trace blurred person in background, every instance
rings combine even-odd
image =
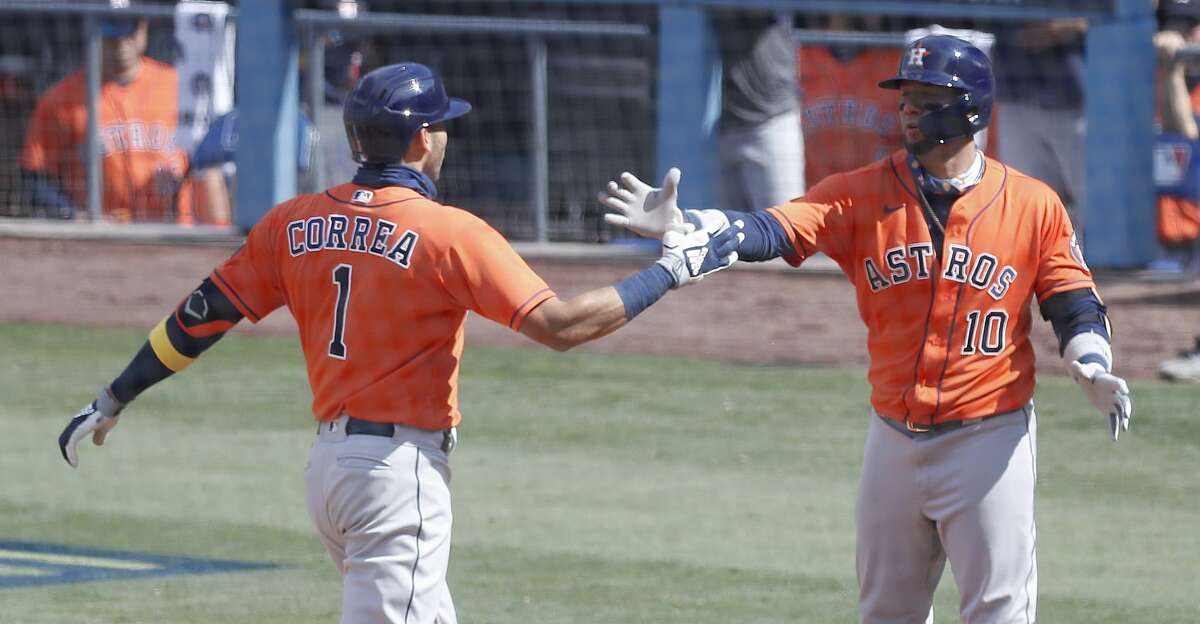
[[[173,67],[145,56],[148,37],[147,19],[129,16],[107,17],[99,24],[102,38],[101,83],[97,105],[103,176],[102,217],[113,222],[205,223],[223,225],[229,223],[229,205],[222,177],[215,172],[191,179],[184,176],[188,166],[187,154],[176,146],[175,136],[178,125],[178,76]],[[34,215],[68,220],[87,213],[87,176],[84,158],[88,124],[86,75],[78,69],[50,88],[37,103],[21,155],[22,181]]]
[[[856,169],[886,157],[903,146],[894,94],[876,87],[876,83],[892,75],[900,60],[900,48],[835,42],[829,45],[801,45],[797,51],[800,101],[802,110],[801,129],[803,133],[805,182],[808,188],[832,174]],[[817,30],[868,32],[884,31],[883,17],[836,15],[814,16],[810,27]]]
[[[802,195],[804,191],[804,148],[800,125],[795,46],[790,16],[771,12],[715,10],[713,19],[720,45],[722,68],[722,100],[718,132],[721,199],[724,206],[746,212],[764,209]]]
[[[1082,233],[1085,203],[1084,148],[1086,125],[1084,110],[1084,49],[1087,21],[1082,19],[1060,19],[996,27],[996,48],[993,56],[997,82],[997,104],[1009,121],[998,127],[1000,159],[1020,171],[1045,182],[1061,197],[1067,208],[1077,232]]]
[[[1194,158],[1200,145],[1200,133],[1196,116],[1200,109],[1200,76],[1195,71],[1197,58],[1178,55],[1179,49],[1200,43],[1200,5],[1186,0],[1163,0],[1158,8],[1159,30],[1154,39],[1159,63],[1158,91],[1157,97],[1161,133],[1156,148],[1155,180],[1158,194],[1157,233],[1164,255],[1151,266],[1155,269],[1179,273],[1195,265],[1197,238],[1200,234],[1200,210],[1196,204],[1200,194],[1200,160]]]
[[[314,110],[313,115],[319,138],[316,148],[321,152],[318,161],[320,183],[324,185],[338,184],[354,177],[358,164],[350,158],[350,148],[345,132],[342,111],[345,100],[363,73],[364,63],[363,41],[342,31],[331,31],[325,38],[324,64],[322,69],[323,81],[323,101],[316,104],[322,110]]]
[[[1162,0],[1158,6],[1159,30],[1154,39],[1160,65],[1159,94],[1162,136],[1156,151],[1156,184],[1159,190],[1158,213],[1158,234],[1166,255],[1162,260],[1175,263],[1177,272],[1196,264],[1196,242],[1200,229],[1200,212],[1196,206],[1200,187],[1200,164],[1197,159],[1200,137],[1196,114],[1200,109],[1200,89],[1196,74],[1188,76],[1188,68],[1196,64],[1178,53],[1180,49],[1200,43],[1200,6],[1186,0]],[[1200,382],[1200,336],[1194,345],[1160,364],[1159,375],[1169,381]]]

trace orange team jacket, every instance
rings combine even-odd
[[[887,156],[903,145],[899,124],[897,91],[878,87],[878,82],[895,75],[900,59],[900,49],[868,49],[844,62],[824,47],[803,46],[798,49],[798,70],[803,114],[801,126],[805,139],[806,187],[811,187],[829,175],[862,167]],[[998,152],[999,107],[994,104],[985,153],[994,157]]]
[[[1200,206],[1195,198],[1166,195],[1158,195],[1157,200],[1157,234],[1160,241],[1166,244],[1187,244],[1200,237]],[[1196,86],[1190,94],[1193,112],[1200,113],[1200,86]],[[1161,103],[1156,108],[1161,111]],[[1161,94],[1161,89],[1155,91]]]
[[[981,417],[1020,408],[1032,398],[1034,387],[1034,353],[1029,340],[1032,296],[1040,302],[1058,292],[1095,287],[1060,199],[1045,184],[987,157],[984,179],[955,202],[950,212],[941,260],[936,256],[904,150],[864,168],[826,178],[803,197],[768,210],[783,225],[795,254],[785,259],[794,266],[820,250],[836,261],[856,288],[858,309],[868,329],[872,407],[884,416],[921,425]]]
[[[175,146],[175,135],[178,124],[178,78],[174,67],[144,57],[142,67],[136,79],[126,85],[113,80],[102,83],[98,104],[100,137],[103,156],[103,215],[115,221],[165,221],[175,211],[174,223],[192,223],[190,184],[185,183],[176,198],[169,185],[156,182],[168,172],[176,179],[182,177],[187,167],[186,154]],[[22,168],[44,173],[56,179],[64,193],[81,209],[86,209],[86,175],[83,159],[87,128],[86,87],[84,73],[77,71],[64,78],[43,96],[36,106],[21,159]]]
[[[805,141],[805,175],[808,188],[832,174],[858,168],[885,157],[903,145],[899,125],[897,91],[878,88],[877,83],[895,74],[900,58],[900,49],[867,49],[844,62],[824,47],[801,46],[798,51],[798,66],[802,119],[801,126]]]
[[[243,247],[210,274],[213,281],[246,317],[256,323],[279,306],[287,305],[297,322],[313,396],[313,414],[318,421],[329,421],[344,413],[365,420],[400,423],[436,431],[457,425],[461,419],[457,395],[458,370],[464,344],[464,319],[469,310],[516,330],[535,307],[555,295],[496,230],[466,211],[434,202],[405,187],[387,187],[373,190],[347,183],[321,193],[300,196],[273,207],[251,230]]]

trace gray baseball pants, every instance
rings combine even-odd
[[[446,578],[451,539],[452,514],[449,488],[450,474],[447,454],[441,448],[444,433],[397,426],[394,437],[344,434],[345,416],[322,427],[311,449],[305,476],[308,512],[321,539],[343,578],[342,624],[393,623],[418,624],[457,624],[456,614]]]
[[[1035,622],[1037,580],[1035,551],[1034,490],[1036,479],[1036,422],[1032,403],[1023,409],[1000,414],[961,428],[925,434],[902,432],[872,411],[856,507],[857,543],[856,565],[859,582],[859,616],[861,624],[917,624],[933,622],[932,600],[947,559],[961,594],[960,613],[964,624],[1023,624]]]
[[[798,111],[790,111],[779,115],[759,125],[746,128],[723,129],[718,138],[720,168],[722,172],[720,185],[722,208],[746,212],[765,209],[803,195],[805,188],[804,142]]]
[[[999,159],[1009,166],[1047,183],[1060,197],[1067,207],[1076,230],[1082,232],[1086,219],[1086,188],[1085,169],[1086,117],[1083,109],[1047,109],[1031,103],[1016,101],[1004,101],[996,104],[1000,114],[998,138]]]

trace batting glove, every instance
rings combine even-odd
[[[118,416],[124,405],[114,397],[106,387],[93,402],[83,408],[68,424],[60,435],[58,441],[63,458],[74,468],[78,468],[77,443],[91,433],[94,445],[103,445],[107,435],[118,423]]]
[[[664,178],[662,188],[651,187],[629,172],[621,173],[621,184],[610,180],[607,185],[607,193],[599,193],[597,197],[601,204],[619,213],[607,213],[603,217],[607,223],[624,227],[640,235],[652,238],[662,238],[666,232],[673,231],[686,234],[692,230],[693,226],[685,222],[677,204],[678,188],[681,172],[678,168],[670,168]]]
[[[730,226],[730,222],[726,213],[720,210],[712,209],[696,210],[695,208],[684,211],[684,221],[697,229],[701,229],[706,231],[713,235]]]
[[[702,280],[704,276],[731,266],[737,259],[737,246],[746,236],[741,232],[742,222],[738,220],[728,228],[712,236],[706,230],[697,230],[686,234],[674,231],[667,231],[662,238],[663,255],[658,263],[666,268],[673,278],[677,288]]]
[[[1128,431],[1132,405],[1128,387],[1125,380],[1106,371],[1102,365],[1096,362],[1083,362],[1075,359],[1069,366],[1071,376],[1080,386],[1092,405],[1109,417],[1110,432],[1113,441],[1117,441],[1121,431]]]
[[[1093,406],[1109,417],[1110,432],[1113,440],[1117,440],[1120,432],[1128,430],[1132,407],[1127,384],[1124,380],[1111,374],[1113,355],[1107,338],[1095,332],[1087,331],[1071,337],[1063,348],[1063,359],[1071,376],[1081,388]]]

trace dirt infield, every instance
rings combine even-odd
[[[853,300],[854,291],[839,273],[738,269],[709,277],[703,284],[673,293],[619,332],[580,349],[589,351],[658,354],[721,359],[749,363],[799,363],[817,365],[866,365],[865,334]],[[150,328],[217,264],[233,251],[229,246],[131,244],[95,241],[0,238],[0,321]],[[1116,332],[1118,371],[1132,378],[1152,378],[1160,360],[1189,345],[1200,330],[1200,281],[1155,282],[1108,275],[1099,280]],[[629,261],[609,263],[535,259],[530,264],[564,297],[614,281],[644,265]],[[468,344],[539,348],[527,338],[473,315],[467,324]],[[1039,359],[1059,373],[1056,342],[1047,322],[1034,322],[1034,340]],[[254,328],[243,322],[241,331],[287,334],[295,332],[291,315],[278,311]]]

